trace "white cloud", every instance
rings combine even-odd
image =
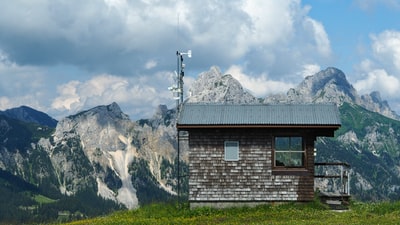
[[[135,78],[129,79],[129,78],[105,74],[95,76],[88,80],[83,82],[75,81],[71,81],[58,87],[58,96],[54,98],[51,106],[53,111],[57,111],[60,116],[64,116],[99,105],[104,105],[116,102],[123,108],[124,112],[136,118],[138,116],[151,116],[156,106],[160,104],[166,104],[172,101],[172,95],[168,92],[167,88],[169,84],[164,81],[172,79],[171,74],[165,73],[157,73],[156,75],[139,77],[139,79]],[[160,86],[163,82],[165,86]]]
[[[244,34],[248,40],[244,40],[252,45],[270,45],[279,42],[283,42],[288,39],[293,35],[293,26],[294,14],[296,14],[299,6],[300,1],[274,1],[252,0],[244,1],[243,6],[243,10],[249,17],[251,23],[248,28],[250,33],[244,33]],[[246,44],[245,42],[240,44]]]
[[[315,40],[315,47],[320,54],[325,57],[330,57],[331,53],[332,54],[331,50],[330,43],[327,33],[326,33],[323,25],[319,22],[315,20],[308,17],[307,17],[304,22],[304,26],[311,31],[313,35],[313,39]]]
[[[57,87],[57,91],[59,95],[59,96],[54,99],[52,103],[51,107],[57,110],[71,110],[76,111],[77,108],[81,107],[79,94],[77,92],[77,88],[81,83],[78,81],[73,80],[65,84],[63,84]]]
[[[269,80],[267,75],[263,73],[257,76],[254,75],[250,76],[245,74],[240,66],[236,65],[232,65],[225,73],[230,74],[242,84],[244,88],[257,97],[264,97],[270,94],[280,93],[285,92],[290,88],[295,85],[290,83],[281,81]]]
[[[305,77],[313,75],[321,71],[321,69],[319,65],[313,64],[305,64],[307,65],[303,65],[303,70],[301,72],[302,77],[305,78]]]
[[[353,85],[360,94],[367,94],[373,91],[380,91],[382,98],[388,101],[390,105],[395,111],[400,112],[400,103],[399,105],[400,98],[398,92],[400,88],[400,32],[393,30],[385,30],[378,34],[370,34],[371,42],[371,49],[369,57],[364,58],[355,68],[357,74]]]
[[[7,30],[8,35],[0,35],[0,42],[6,43],[7,49],[5,49],[18,64],[38,63],[42,65],[71,64],[92,72],[125,75],[132,75],[132,71],[140,71],[136,75],[155,66],[165,70],[170,67],[172,55],[176,50],[192,49],[197,55],[191,66],[199,71],[214,65],[226,68],[233,64],[243,63],[260,72],[269,72],[270,76],[280,77],[284,74],[291,74],[304,64],[318,63],[331,54],[329,40],[321,23],[307,16],[310,7],[302,5],[300,0],[265,1],[259,0],[235,0],[222,2],[209,0],[201,1],[130,1],[122,0],[86,1],[77,3],[73,1],[56,1],[45,0],[34,4],[27,2],[15,2],[3,4],[0,10],[0,30]],[[283,61],[290,63],[291,67],[283,65]],[[158,58],[154,62],[155,54]]]
[[[1,96],[0,99],[0,110],[3,110],[8,109],[13,107],[13,106],[10,99],[7,97]]]
[[[362,92],[380,91],[384,97],[393,99],[398,97],[398,90],[400,87],[400,32],[392,30],[387,30],[377,34],[372,34],[370,37],[372,42],[371,45],[372,54],[370,58],[365,58],[357,67],[358,72],[361,74],[355,84],[356,89]]]
[[[153,60],[151,60],[147,61],[147,63],[145,64],[145,68],[147,69],[151,69],[157,66],[157,61]]]
[[[395,70],[399,75],[400,71],[400,31],[388,30],[376,35],[371,35],[372,42],[372,48],[375,59],[384,65]]]
[[[400,81],[397,77],[387,74],[386,70],[380,69],[375,69],[377,70],[370,71],[365,78],[365,79],[357,81],[354,85],[357,90],[363,93],[369,93],[373,91],[379,90],[383,95],[384,96],[388,97],[389,96],[396,96],[398,95],[398,91],[400,87]]]
[[[261,96],[281,91],[300,81],[304,76],[297,71],[312,70],[311,65],[321,65],[329,59],[331,52],[329,39],[322,24],[308,15],[311,7],[302,5],[301,0],[264,1],[260,0],[204,1],[149,0],[143,1],[112,0],[96,1],[59,1],[43,0],[38,2],[16,1],[4,2],[0,10],[0,31],[0,43],[3,48],[0,57],[0,75],[8,74],[14,78],[7,78],[7,84],[0,84],[0,96],[14,103],[17,96],[34,96],[42,108],[59,115],[65,115],[101,104],[108,104],[113,101],[125,107],[130,115],[136,115],[158,104],[169,103],[171,95],[166,88],[173,83],[172,78],[166,71],[173,71],[175,67],[175,52],[193,49],[194,58],[185,61],[186,65],[185,87],[189,86],[195,75],[191,71],[201,72],[215,64],[223,69],[235,70],[246,88]],[[60,65],[69,70],[63,71],[51,69]],[[4,100],[3,105],[9,104]]]

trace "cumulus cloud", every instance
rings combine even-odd
[[[280,71],[280,76],[284,73],[288,74],[296,70],[296,61],[304,59],[318,62],[330,54],[329,40],[321,23],[307,16],[310,8],[302,6],[300,0],[267,1],[255,0],[221,2],[208,0],[204,1],[124,1],[120,0],[90,1],[56,1],[45,0],[38,3],[12,1],[4,3],[0,12],[0,29],[9,31],[0,33],[0,42],[13,60],[19,64],[29,64],[52,65],[60,63],[77,65],[87,70],[102,73],[129,75],[143,69],[154,68],[156,60],[161,71],[171,67],[174,51],[192,49],[196,54],[196,60],[192,66],[197,70],[216,65],[226,69],[232,64],[245,61],[258,71]],[[283,67],[280,62],[290,56],[293,70],[289,71],[287,66]],[[301,46],[307,46],[317,51],[312,54]],[[297,39],[300,35],[310,37]]]
[[[314,47],[315,47],[316,51],[320,53],[320,55],[326,57],[330,57],[332,53],[331,50],[330,42],[327,34],[325,31],[324,26],[319,22],[315,20],[310,18],[306,18],[304,22],[304,25],[307,31],[309,29],[312,35],[312,39],[310,40],[314,39],[315,43]]]
[[[80,103],[80,98],[78,93],[77,92],[77,86],[81,83],[78,81],[71,81],[66,84],[65,84],[58,86],[57,90],[59,95],[52,103],[52,108],[56,109],[57,110],[72,110],[72,109],[76,110],[80,106],[75,105]]]
[[[314,68],[329,61],[332,53],[329,38],[322,23],[309,16],[310,7],[302,4],[300,0],[265,1],[261,0],[203,1],[178,1],[174,0],[156,1],[149,0],[143,1],[109,0],[99,1],[43,0],[38,2],[22,1],[4,1],[0,10],[0,32],[0,62],[0,74],[3,80],[0,92],[3,107],[15,101],[17,97],[32,96],[40,107],[60,116],[100,104],[107,104],[114,101],[124,106],[130,115],[137,115],[160,103],[168,103],[170,94],[163,91],[173,83],[172,76],[164,71],[173,71],[176,65],[175,52],[191,49],[195,55],[190,61],[184,60],[187,65],[185,81],[185,86],[189,86],[195,75],[192,71],[202,72],[211,66],[216,65],[238,77],[246,88],[261,96],[285,89],[303,78],[304,65],[314,65]],[[3,78],[4,74],[10,74],[10,77]]]
[[[372,42],[372,47],[374,58],[387,67],[394,70],[398,73],[400,72],[400,31],[388,30],[376,35],[371,35]]]
[[[396,83],[393,79],[400,80],[400,32],[392,30],[387,30],[377,34],[371,34],[371,47],[372,53],[370,58],[366,58],[359,64],[357,68],[360,73],[365,75],[357,82],[364,85],[359,86],[365,87],[370,82],[374,80],[382,80],[381,82],[388,84],[388,88],[382,87],[382,92],[386,92],[388,94],[397,94],[391,89],[392,85],[396,85],[397,81]],[[393,81],[394,83],[390,84]],[[365,81],[361,80],[365,79]]]
[[[358,91],[364,94],[374,91],[379,91],[384,99],[387,99],[397,112],[400,110],[400,105],[395,103],[400,100],[398,93],[400,86],[400,31],[387,30],[377,34],[373,34],[370,36],[371,40],[371,54],[369,58],[366,58],[356,67],[359,74],[358,79],[355,83],[354,86]]]
[[[172,75],[168,73],[159,73],[149,77],[143,77],[130,79],[125,77],[105,74],[95,76],[88,80],[82,82],[74,80],[57,87],[58,96],[53,99],[51,106],[54,113],[65,116],[69,114],[74,113],[99,105],[105,105],[116,101],[124,110],[124,112],[135,117],[131,119],[140,119],[136,117],[142,115],[151,116],[156,106],[160,104],[172,103],[172,95],[167,90],[167,83],[164,81],[172,82]],[[165,86],[156,86],[153,82],[163,83]]]
[[[400,87],[400,82],[398,78],[394,76],[388,74],[385,70],[381,69],[377,69],[371,71],[367,73],[366,77],[362,80],[357,81],[354,85],[354,87],[358,90],[363,93],[369,93],[373,91],[380,90],[380,91],[383,95],[388,97],[392,96],[396,96],[398,95],[398,91]]]
[[[305,77],[313,75],[317,73],[322,70],[321,69],[320,66],[316,64],[305,64],[307,65],[303,65],[303,70],[301,72],[302,77],[305,78]]]
[[[233,65],[224,73],[230,74],[242,84],[244,88],[248,90],[249,92],[257,97],[265,97],[270,94],[277,93],[285,92],[295,85],[287,82],[273,80],[269,80],[267,74],[264,73],[257,76],[253,75],[251,76],[244,73],[242,68],[237,65]]]

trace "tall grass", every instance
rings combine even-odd
[[[77,225],[82,224],[400,224],[400,202],[366,203],[352,203],[350,210],[342,212],[334,211],[327,209],[327,207],[316,202],[308,203],[288,203],[276,205],[264,205],[251,208],[247,207],[223,209],[215,209],[206,207],[190,210],[188,204],[171,204],[162,203],[147,205],[135,210],[117,212],[105,217],[96,218],[73,222],[69,223]]]

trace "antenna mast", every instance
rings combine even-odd
[[[172,85],[174,86],[168,88],[169,90],[173,92],[174,98],[176,100],[178,112],[180,107],[183,102],[183,91],[184,93],[183,86],[184,82],[183,81],[185,65],[183,62],[183,55],[187,55],[189,59],[190,58],[192,57],[192,52],[193,51],[189,50],[186,52],[181,52],[177,51],[176,53],[177,61],[176,81],[176,85]]]
[[[183,55],[187,55],[189,59],[190,57],[191,59],[192,53],[191,49],[186,52],[182,52],[176,51],[177,63],[177,71],[175,71],[176,77],[176,84],[171,87],[167,88],[173,92],[174,99],[176,100],[177,108],[176,112],[178,116],[181,109],[181,105],[183,104],[183,81],[185,65],[183,62]],[[181,176],[180,171],[181,170],[180,165],[180,133],[178,129],[177,132],[177,159],[178,157],[177,164],[177,188],[178,200],[179,202],[180,194],[180,180]]]

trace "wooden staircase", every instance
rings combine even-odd
[[[327,163],[315,163],[315,166],[330,167],[338,167],[333,171],[338,171],[339,174],[318,174],[314,175],[314,179],[339,179],[339,183],[338,190],[316,190],[322,203],[326,204],[333,210],[348,210],[350,198],[351,197],[350,192],[350,165],[346,163],[340,162],[333,162]]]

